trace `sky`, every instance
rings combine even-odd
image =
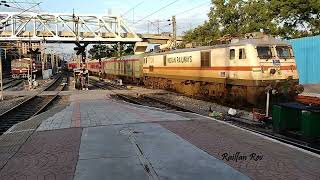
[[[139,33],[147,33],[148,29],[147,27],[149,22],[149,33],[157,33],[157,21],[160,20],[160,31],[173,31],[166,20],[171,19],[171,16],[177,14],[177,26],[179,34],[191,28],[196,27],[201,24],[207,19],[207,14],[210,9],[210,0],[139,0],[42,0],[40,6],[43,11],[56,12],[61,12],[70,13],[74,10],[76,13],[105,14],[111,13],[114,15],[122,15],[128,24]],[[165,7],[157,13],[149,15],[162,8]]]
[[[95,14],[100,15],[111,13],[113,15],[121,15],[129,26],[137,33],[157,33],[158,31],[157,25],[159,20],[160,32],[172,32],[172,27],[168,21],[166,21],[176,14],[177,24],[177,31],[179,36],[188,30],[196,27],[208,19],[207,15],[210,10],[211,0],[8,0],[10,5],[25,9],[34,5],[21,2],[26,2],[33,3],[40,2],[42,3],[31,10],[34,11],[64,13],[72,13],[74,9],[75,13]],[[21,9],[16,9],[0,6],[0,11],[21,11]]]
[[[210,0],[8,0],[10,5],[25,9],[34,5],[21,2],[27,2],[32,3],[41,2],[41,4],[32,9],[43,12],[72,13],[74,9],[75,13],[96,14],[101,15],[110,13],[113,15],[121,15],[130,27],[138,33],[157,33],[158,31],[157,25],[159,20],[160,32],[171,32],[172,28],[167,20],[171,19],[172,15],[176,15],[177,23],[177,28],[178,34],[182,34],[185,31],[198,26],[208,19],[207,15],[210,9]],[[20,11],[22,10],[0,6],[0,11]],[[162,9],[158,12],[155,12],[160,9]],[[14,2],[18,2],[15,5]]]

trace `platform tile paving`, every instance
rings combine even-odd
[[[87,100],[75,101],[52,116],[46,116],[45,120],[40,127],[27,141],[20,149],[21,144],[27,139],[23,138],[16,141],[7,141],[0,150],[6,158],[15,154],[0,171],[0,179],[94,179],[158,179],[149,177],[154,171],[159,179],[248,179],[244,174],[253,179],[301,179],[320,180],[320,163],[319,158],[257,136],[208,118],[187,113],[168,113],[153,109],[119,103],[106,99],[102,100]],[[253,153],[263,156],[262,160],[255,161],[229,160],[222,159],[223,154],[227,153],[231,156],[238,152],[242,155],[249,155]],[[149,164],[149,173],[144,167]],[[82,132],[78,127],[84,127]],[[16,135],[16,133],[6,135]]]
[[[213,120],[198,120],[194,121],[158,122],[164,127],[213,156],[222,160],[226,163],[253,179],[260,180],[301,180],[320,180],[320,157],[316,155],[312,155],[284,145],[276,142],[271,141],[247,132]]]
[[[9,129],[6,133],[14,133],[24,131],[32,131],[38,128],[38,127],[42,122],[42,121],[51,117],[55,115],[66,108],[67,105],[58,105],[48,110],[50,111],[44,111],[46,112],[37,115],[25,121],[19,122],[21,123],[16,124]],[[1,144],[1,140],[0,142]]]
[[[27,139],[32,133],[32,131],[23,131],[25,132],[21,132],[12,134],[5,134],[1,136],[0,137],[0,169],[8,162],[10,158],[14,156],[14,155],[20,148]]]
[[[36,131],[40,131],[58,129],[74,127],[85,127],[118,124],[120,124],[146,122],[169,121],[185,120],[189,120],[189,119],[176,114],[164,112],[159,110],[152,110],[141,107],[137,107],[126,104],[118,103],[113,101],[99,100],[87,100],[83,101],[77,101],[73,102],[63,110],[60,112],[42,122],[40,126]]]
[[[70,128],[72,129],[67,129],[51,131],[35,132],[19,150],[8,162],[5,167],[0,170],[0,179],[7,180],[72,180],[74,175],[75,170],[78,157],[78,150],[80,145],[81,129],[79,128]]]
[[[74,180],[81,180],[120,179],[130,179],[134,180],[155,179],[188,180],[201,179],[205,180],[218,179],[250,179],[227,165],[223,162],[211,156],[157,124],[151,123],[145,123],[141,124],[137,124],[117,125],[85,128],[83,130],[78,162]],[[151,172],[155,172],[153,175]]]

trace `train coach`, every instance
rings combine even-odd
[[[117,79],[119,78],[126,82],[137,83],[141,82],[142,79],[143,81],[143,68],[142,70],[143,63],[143,59],[144,55],[132,55],[130,56],[123,56],[125,57],[107,59],[107,60],[103,62],[104,68],[105,77],[109,79]]]
[[[71,61],[67,63],[67,68],[69,71],[73,71],[74,69],[78,68],[78,64],[80,64],[76,61]]]
[[[87,62],[87,68],[91,76],[92,75],[99,76],[100,68],[100,64],[98,60],[91,60]],[[102,71],[105,69],[101,68],[101,72]]]
[[[255,105],[265,102],[265,93],[271,89],[277,90],[278,94],[296,95],[302,89],[299,85],[299,79],[294,56],[291,46],[286,42],[267,36],[249,38],[232,40],[231,43],[206,47],[183,49],[159,53],[155,52],[141,55],[126,56],[118,58],[105,59],[103,62],[104,78],[120,78],[124,80],[128,80],[141,81],[146,87],[165,89],[176,91],[191,96],[209,97],[221,100],[228,100],[235,102],[245,101]]]

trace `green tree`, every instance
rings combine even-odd
[[[212,0],[212,6],[208,16],[210,20],[192,30],[185,32],[184,42],[205,42],[214,40],[225,35],[237,36],[241,36],[246,33],[260,31],[261,29],[265,32],[285,38],[294,38],[320,34],[320,0]]]
[[[106,45],[93,45],[93,47],[88,51],[90,55],[91,55],[93,59],[98,59],[100,57],[102,58],[107,57],[111,57],[112,55],[111,49]]]
[[[239,35],[240,33],[240,29],[243,25],[242,16],[242,9],[244,5],[244,1],[242,0],[231,0],[227,1],[223,0],[212,0],[213,5],[209,14],[208,14],[210,23],[211,22],[216,22],[218,25],[222,35],[230,34],[231,35]]]
[[[237,32],[241,35],[246,33],[255,32],[262,30],[267,33],[275,35],[279,34],[278,33],[278,28],[272,17],[273,17],[273,11],[270,9],[271,3],[265,0],[247,0],[243,5],[241,9],[240,16],[240,20],[239,24],[241,25],[239,28],[239,32]]]
[[[98,59],[99,57],[104,58],[115,57],[119,55],[118,50],[118,45],[116,44],[112,44],[110,45],[93,45],[93,47],[88,51],[90,55],[91,55],[93,59]],[[134,50],[133,45],[120,44],[120,56],[131,54],[135,53],[134,52]]]
[[[273,13],[274,20],[279,24],[279,35],[285,38],[294,38],[307,36],[318,35],[320,34],[320,0],[270,0],[271,4],[270,8],[272,9]]]
[[[197,43],[204,42],[209,42],[220,37],[221,34],[216,23],[214,23],[211,21],[207,22],[206,21],[203,25],[199,26],[193,30],[190,30],[186,32],[183,38],[184,42],[188,43],[191,42],[199,42]]]

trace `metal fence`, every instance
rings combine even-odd
[[[289,41],[293,47],[294,53],[296,59],[297,67],[299,72],[300,80],[300,84],[320,84],[320,36],[312,36],[314,37],[310,37],[295,39]]]

